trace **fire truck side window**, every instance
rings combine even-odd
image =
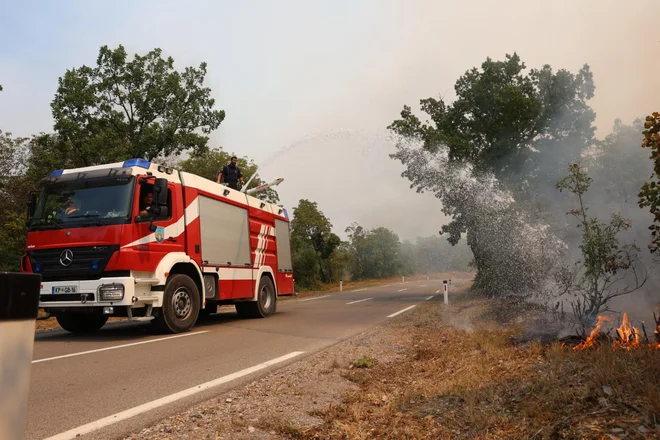
[[[146,183],[141,185],[140,192],[139,215],[143,217],[149,215],[146,213],[147,209],[153,200],[153,184]],[[167,220],[172,217],[172,192],[169,187],[167,190],[167,204],[168,212],[166,216],[159,216],[153,218],[157,221]]]

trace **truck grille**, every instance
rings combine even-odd
[[[42,250],[29,251],[28,255],[33,271],[42,274],[42,280],[46,282],[51,281],[90,280],[98,279],[110,275],[104,272],[107,264],[113,253],[119,249],[119,245],[108,245],[104,246],[72,247]]]

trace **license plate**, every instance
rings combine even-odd
[[[78,290],[77,286],[56,286],[52,288],[52,293],[55,294],[74,294],[78,292]]]

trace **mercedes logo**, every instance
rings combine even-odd
[[[59,261],[61,265],[66,267],[67,266],[71,265],[73,261],[73,253],[70,249],[66,249],[60,254],[60,258]]]

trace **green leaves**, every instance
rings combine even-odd
[[[660,248],[660,237],[658,233],[660,226],[655,223],[660,223],[660,188],[658,185],[658,176],[660,176],[660,113],[655,112],[646,117],[644,125],[645,130],[643,132],[644,138],[640,147],[650,149],[650,159],[652,160],[654,173],[650,180],[644,183],[638,195],[640,208],[647,207],[654,217],[653,223],[649,228],[651,231],[652,240],[648,247],[652,253],[657,253]]]
[[[561,160],[575,160],[594,140],[594,126],[595,114],[586,102],[593,97],[594,87],[592,74],[587,64],[574,74],[565,70],[553,71],[549,65],[529,70],[515,53],[498,62],[488,57],[479,67],[466,71],[455,83],[456,100],[450,104],[432,97],[420,101],[422,111],[430,117],[424,123],[405,104],[399,118],[392,122],[387,128],[406,141],[420,142],[426,152],[447,154],[450,163],[471,163],[474,174],[491,173],[506,186],[514,190],[518,200],[529,200],[545,195],[547,200],[538,203],[554,203],[551,190],[564,168]],[[442,200],[444,212],[452,214],[453,222],[443,226],[443,233],[448,233],[450,242],[457,243],[463,233],[467,232],[470,215],[461,197],[456,195],[453,188],[446,188],[435,195]],[[402,175],[416,184],[425,180],[418,169],[411,168],[401,153],[390,155],[409,167]],[[418,185],[421,191],[429,186]]]
[[[163,58],[161,49],[155,49],[143,56],[137,55],[130,62],[124,47],[120,45],[114,51],[105,46],[101,47],[95,68],[84,66],[69,70],[59,79],[57,92],[51,106],[59,142],[76,152],[83,165],[122,160],[133,157],[139,157],[151,160],[160,155],[176,155],[188,150],[200,153],[205,151],[208,139],[205,135],[218,128],[226,116],[223,110],[214,110],[215,100],[210,97],[211,90],[203,86],[207,64],[201,63],[198,68],[186,67],[183,72],[175,71],[172,57]]]
[[[382,226],[368,231],[354,223],[345,230],[348,234],[352,257],[350,265],[350,270],[354,279],[366,279],[383,278],[400,275],[404,268],[402,259],[401,244],[397,235],[392,231]]]
[[[617,235],[631,227],[630,222],[618,213],[613,214],[609,223],[604,223],[587,215],[588,208],[585,204],[584,197],[592,181],[580,164],[572,164],[568,167],[569,175],[556,184],[558,189],[566,189],[578,197],[578,208],[568,212],[579,220],[578,226],[581,230],[582,237],[580,247],[582,260],[577,262],[573,273],[566,277],[567,270],[558,278],[566,291],[578,297],[571,301],[574,313],[585,327],[591,327],[596,316],[607,307],[609,301],[616,297],[625,295],[642,287],[647,279],[647,274],[640,278],[637,271],[638,260],[637,255],[638,248],[633,244],[621,245]],[[629,283],[624,283],[625,271],[632,271],[633,281]]]
[[[302,198],[293,210],[293,218],[291,222],[291,237],[294,256],[294,265],[296,265],[296,280],[304,287],[313,287],[321,282],[327,283],[331,281],[334,271],[332,265],[334,254],[341,244],[339,237],[332,232],[332,225],[329,220],[318,207],[318,203]]]

